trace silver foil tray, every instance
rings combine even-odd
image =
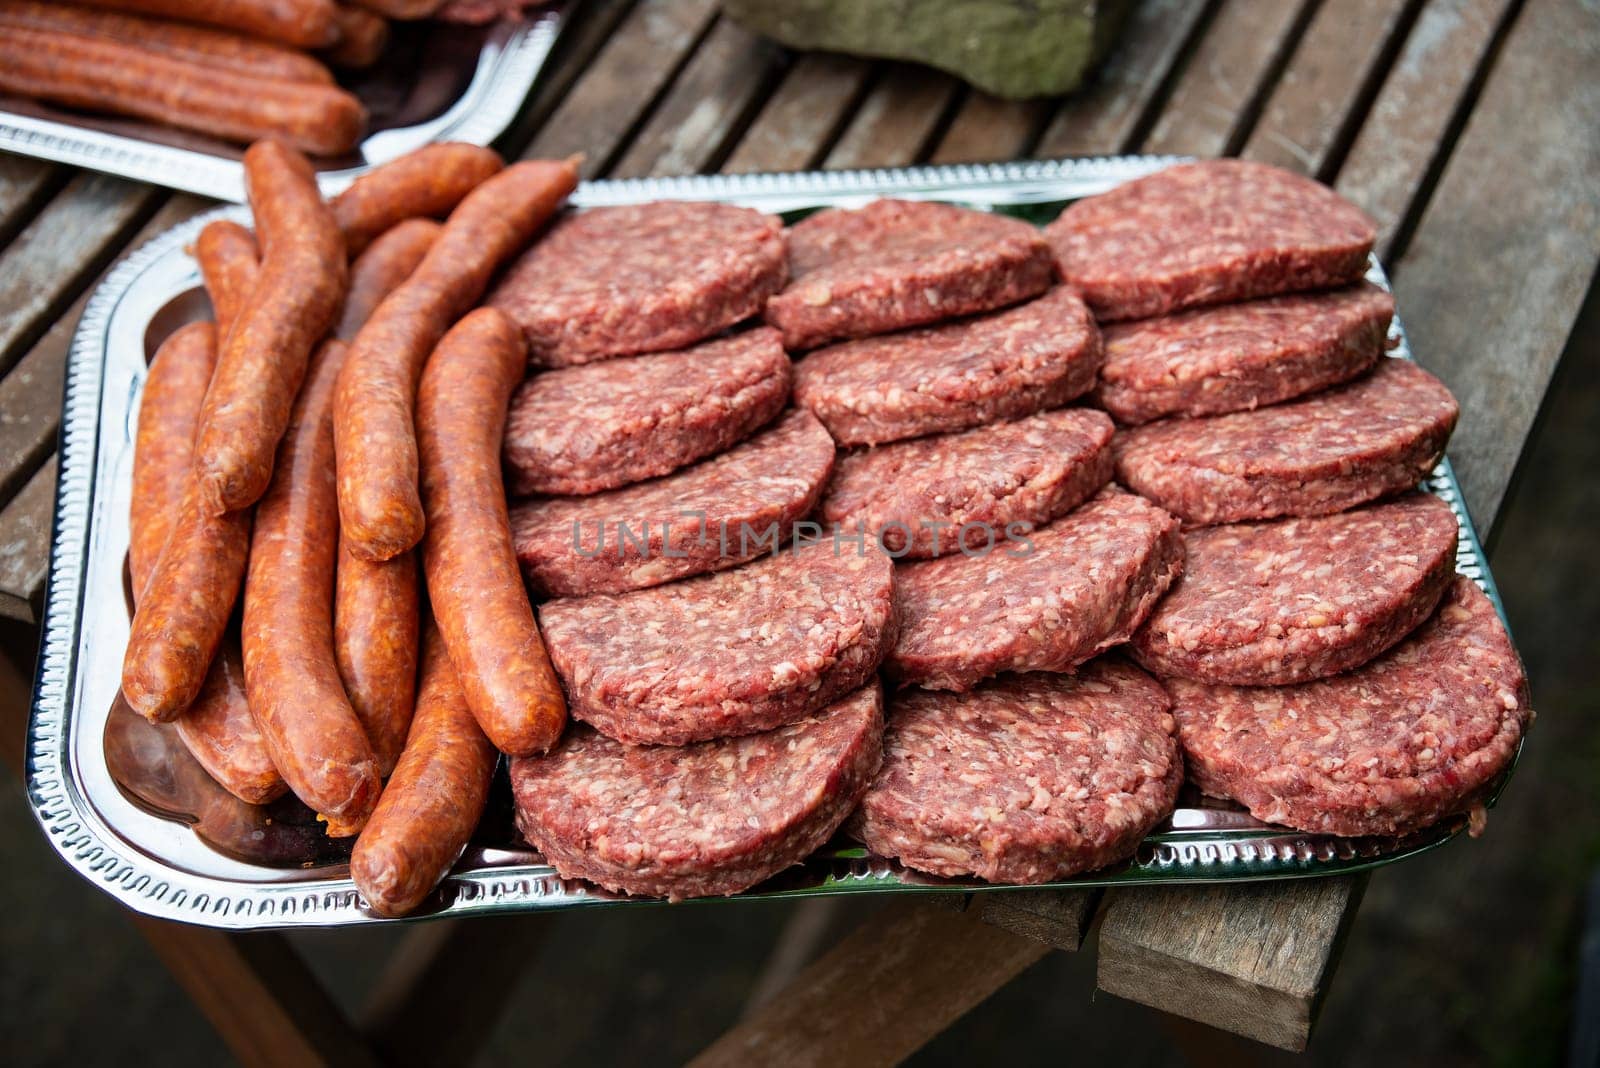
[[[371,168],[432,142],[462,141],[486,146],[506,131],[519,112],[564,23],[563,5],[555,5],[522,22],[504,22],[487,27],[395,24],[390,52],[370,70],[340,78],[368,106],[373,118],[372,129],[350,156],[313,161],[323,193],[332,196]],[[0,150],[77,166],[227,201],[245,202],[241,146],[133,119],[87,114],[9,95],[0,95]]]
[[[210,217],[246,218],[244,209],[232,206],[183,224],[153,240],[116,266],[86,307],[70,354],[43,646],[27,745],[27,790],[32,807],[51,844],[74,869],[132,909],[156,916],[233,929],[374,923],[346,873],[347,846],[323,839],[305,808],[291,798],[264,809],[237,803],[203,776],[167,728],[154,728],[116,702],[121,659],[129,627],[124,575],[133,432],[148,356],[173,329],[209,310],[194,263],[183,251]],[[575,199],[582,207],[659,198],[721,199],[789,213],[887,195],[941,199],[1016,213],[1042,223],[1066,203],[1160,168],[1171,159],[1139,157],[859,172],[705,177],[593,183],[580,187]],[[1185,793],[1172,817],[1125,864],[1053,885],[1082,886],[1297,878],[1348,872],[1385,864],[1437,846],[1461,832],[1466,820],[1456,819],[1402,839],[1313,836],[1259,823],[1240,810]],[[476,839],[419,915],[428,916],[646,903],[559,878],[511,829],[509,789],[502,771]],[[1008,888],[922,876],[838,840],[740,899],[853,893],[1004,892]],[[1454,508],[1462,529],[1457,566],[1499,601],[1448,463],[1441,463],[1426,485]],[[1395,322],[1395,355],[1409,357],[1403,332]],[[1385,283],[1376,262],[1369,277]]]

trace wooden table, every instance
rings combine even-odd
[[[1066,101],[999,102],[925,69],[818,55],[794,56],[720,17],[713,0],[588,0],[570,28],[506,150],[525,157],[584,153],[586,177],[857,167],[1135,152],[1252,156],[1331,182],[1380,221],[1380,243],[1417,356],[1457,393],[1464,415],[1450,450],[1480,532],[1489,536],[1600,256],[1600,13],[1576,0],[1144,0],[1094,86]],[[1279,1047],[1303,1049],[1363,884],[1357,877],[1252,886],[979,896],[893,909],[800,970],[814,917],[799,912],[774,953],[766,988],[789,986],[704,1053],[702,1064],[898,1061],[1047,952],[1078,949],[1097,917],[1101,989]],[[116,257],[208,205],[187,195],[32,160],[0,156],[0,611],[6,658],[0,665],[5,754],[16,768],[46,566],[63,370],[67,346],[88,291]],[[519,917],[416,927],[391,968],[366,1031],[347,1021],[278,936],[236,936],[138,919],[157,951],[245,1063],[426,1061],[442,1041],[464,1058],[474,1028],[493,1018],[533,922]],[[456,1021],[409,1011],[425,989],[466,989]]]

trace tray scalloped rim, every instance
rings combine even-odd
[[[227,929],[314,927],[384,922],[366,910],[347,875],[256,884],[192,874],[148,857],[117,837],[87,802],[70,772],[69,730],[93,500],[106,336],[115,307],[143,272],[191,241],[206,222],[219,216],[248,220],[245,209],[230,205],[188,221],[149,241],[114,267],[92,296],[75,333],[67,371],[50,570],[40,658],[27,739],[27,798],[50,843],[71,867],[127,906],[147,915]],[[668,178],[585,183],[572,198],[581,207],[663,198],[727,200],[776,211],[867,200],[882,195],[937,197],[961,202],[1018,204],[1075,199],[1148,172],[1180,158],[1132,156],[861,171]],[[1383,865],[1436,847],[1461,833],[1460,820],[1397,841],[1332,839],[1273,828],[1197,832],[1177,829],[1150,835],[1131,864],[1049,885],[1056,888],[1281,879],[1325,876]],[[652,900],[620,898],[560,877],[545,865],[528,863],[451,872],[420,919],[560,907],[658,903]],[[736,900],[863,892],[1003,892],[1019,888],[923,877],[855,849],[821,853],[794,871],[810,871],[815,884],[740,894]],[[1453,506],[1461,526],[1457,570],[1476,581],[1505,615],[1447,459],[1430,476],[1427,487]],[[1411,358],[1398,317],[1393,330],[1396,357]],[[1375,261],[1368,277],[1386,284]]]

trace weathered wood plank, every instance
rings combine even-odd
[[[41,597],[47,574],[57,462],[53,455],[29,480],[18,494],[0,510],[0,616],[30,623],[38,623]]]
[[[610,174],[614,177],[700,173],[724,156],[728,143],[748,119],[785,61],[783,50],[770,40],[757,36],[730,19],[720,18]]]
[[[37,159],[6,154],[0,156],[0,247],[4,247],[33,214],[46,202],[59,183],[65,179],[68,169]]]
[[[1213,156],[1230,154],[1244,141],[1260,105],[1293,47],[1309,7],[1307,0],[1225,0],[1179,77],[1161,115],[1143,145],[1144,152]]]
[[[1515,6],[1512,0],[1431,0],[1420,13],[1339,170],[1336,188],[1371,214],[1379,226],[1378,254],[1386,263],[1399,252],[1426,190],[1426,176],[1448,156],[1452,131],[1459,121],[1494,41]]]
[[[1147,888],[1116,894],[1108,907],[1099,934],[1098,987],[1110,993],[1286,1049],[1304,1049],[1347,918],[1353,916],[1362,883],[1356,876],[1298,881],[1289,893],[1281,884]]]
[[[740,1022],[690,1063],[702,1068],[774,1063],[788,1066],[896,1064],[1048,952],[1045,944],[981,922],[974,914],[926,904],[892,905],[882,916],[863,925],[795,978],[783,993]]]
[[[1318,178],[1328,178],[1343,153],[1414,14],[1415,0],[1369,0],[1360,4],[1322,4],[1309,23],[1240,154]]]
[[[687,59],[717,13],[714,0],[643,0],[629,15],[575,83],[533,139],[525,156],[557,159],[581,152],[585,157],[580,171],[588,179],[605,173],[616,155],[625,149],[628,137]]]
[[[1036,132],[1051,113],[1051,102],[1044,100],[1011,101],[973,90],[965,99],[928,160],[934,163],[979,162],[1011,160],[1027,154]]]
[[[1572,0],[1530,0],[1518,15],[1397,271],[1397,298],[1418,358],[1446,381],[1461,403],[1462,420],[1448,448],[1479,530],[1490,532],[1600,258],[1600,80],[1600,11]]]
[[[541,72],[528,102],[521,111],[511,131],[498,141],[508,158],[528,158],[528,142],[566,98],[572,87],[592,63],[595,56],[610,39],[633,5],[633,0],[585,0],[574,19],[565,27]]]
[[[1044,943],[1058,950],[1075,951],[1081,947],[1093,918],[1100,895],[1095,891],[1020,890],[976,895],[968,909],[976,911],[982,921]]]
[[[1204,26],[1212,5],[1191,0],[1144,0],[1131,14],[1119,41],[1091,84],[1066,99],[1042,134],[1032,153],[1040,157],[1053,157],[1119,153],[1133,149],[1162,90],[1196,31]]]
[[[863,93],[873,67],[862,59],[822,53],[808,53],[799,57],[722,166],[724,173],[743,173],[807,169],[815,167],[840,130]]]
[[[835,146],[829,152],[822,166],[827,169],[871,168],[907,165],[920,160],[945,113],[959,91],[959,83],[950,75],[901,64],[888,64],[857,110]]]
[[[153,187],[99,174],[81,173],[75,176],[0,256],[0,373],[10,368],[93,274],[113,256],[143,217],[165,195]]]

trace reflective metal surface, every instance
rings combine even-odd
[[[525,100],[563,25],[563,5],[554,5],[530,21],[482,27],[396,24],[388,54],[373,68],[342,79],[370,110],[371,130],[356,151],[346,157],[314,160],[324,194],[333,195],[374,166],[434,141],[463,141],[487,146],[509,127]],[[242,146],[138,120],[90,114],[0,94],[0,150],[78,166],[227,201],[243,202]]]
[[[344,868],[349,845],[323,839],[308,811],[290,798],[262,808],[242,804],[210,783],[167,728],[149,726],[121,705],[116,688],[129,621],[123,576],[134,423],[148,356],[173,329],[208,312],[196,267],[183,250],[208,220],[222,214],[249,221],[236,206],[192,220],[150,242],[116,267],[91,299],[79,327],[69,362],[45,638],[28,739],[28,794],[52,844],[70,865],[125,904],[144,913],[230,929],[382,923],[364,908]],[[1145,157],[860,172],[665,179],[587,184],[574,198],[583,206],[662,198],[722,199],[788,213],[891,195],[946,199],[1047,221],[1067,202],[1159,168],[1171,160]],[[1317,876],[1378,866],[1435,847],[1464,829],[1460,818],[1402,839],[1313,836],[1258,823],[1242,811],[1186,791],[1171,819],[1149,836],[1131,862],[1057,884],[1063,886],[1243,880]],[[560,878],[518,839],[511,825],[509,788],[502,771],[475,841],[418,917],[535,909],[648,904]],[[913,873],[841,840],[736,900],[822,894],[1007,889]],[[1457,566],[1500,604],[1448,463],[1442,463],[1427,487],[1452,505],[1462,526]],[[1398,321],[1394,328],[1395,356],[1410,357]],[[1375,264],[1369,277],[1384,283]]]

